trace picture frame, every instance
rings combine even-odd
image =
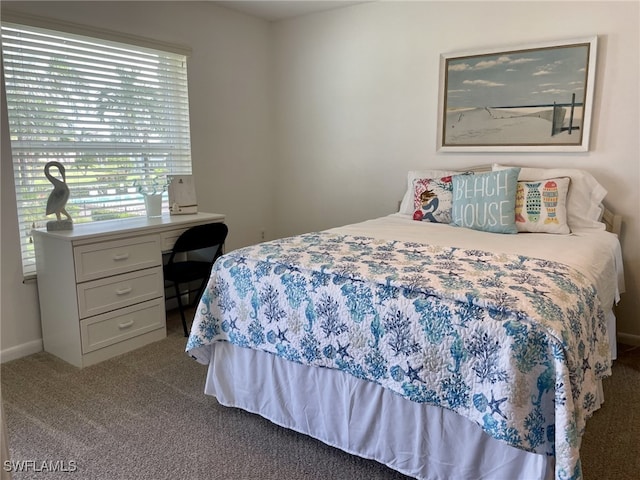
[[[438,113],[438,131],[437,150],[445,152],[563,152],[588,151],[589,147],[597,54],[597,35],[560,41],[543,42],[508,48],[498,48],[442,54],[440,58],[440,75]]]

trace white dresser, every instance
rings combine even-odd
[[[34,230],[38,287],[44,350],[78,367],[85,367],[166,337],[166,324],[162,254],[170,251],[178,236],[189,227],[200,224],[224,221],[225,216],[220,214],[199,213],[191,215],[164,215],[158,218],[134,218],[75,225],[72,231],[47,231],[43,229]]]

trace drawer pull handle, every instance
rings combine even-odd
[[[132,287],[126,287],[119,289],[115,292],[118,296],[127,294],[131,292],[132,291]]]
[[[133,320],[129,320],[129,321],[121,323],[118,326],[119,329],[123,330],[131,327],[132,325],[133,327],[134,322]]]
[[[118,261],[125,260],[129,258],[129,253],[119,253],[121,254],[117,254],[112,257],[114,261]]]

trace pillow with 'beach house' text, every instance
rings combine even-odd
[[[457,175],[452,178],[453,187],[452,202],[452,225],[490,232],[514,234],[518,232],[515,222],[515,205],[518,175],[521,168],[516,168],[494,171],[472,175]]]

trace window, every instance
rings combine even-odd
[[[66,207],[75,224],[145,215],[143,192],[163,191],[167,174],[191,174],[190,134],[186,59],[184,55],[36,27],[2,22],[3,63],[24,272],[25,276],[35,273],[35,258],[31,235],[32,227],[43,227],[55,216],[46,217],[46,204],[53,187],[44,174],[44,166],[51,161],[57,161],[64,166],[70,194]],[[163,200],[166,209],[168,201],[165,194]]]

